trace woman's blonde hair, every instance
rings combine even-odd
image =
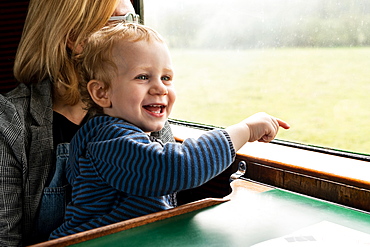
[[[91,115],[101,114],[103,111],[101,107],[96,104],[91,98],[87,89],[87,85],[90,80],[98,80],[104,82],[106,90],[110,88],[111,81],[118,73],[118,68],[115,63],[113,56],[113,49],[121,42],[135,42],[142,41],[151,42],[156,41],[164,43],[164,39],[156,31],[149,27],[140,24],[128,23],[118,23],[118,24],[105,27],[99,31],[90,36],[85,42],[83,52],[75,57],[76,67],[80,73],[80,81],[79,86],[82,100],[85,104]]]
[[[16,55],[14,69],[14,74],[17,80],[26,84],[39,82],[47,78],[51,79],[55,88],[64,87],[64,94],[59,97],[67,104],[73,105],[79,102],[80,98],[78,90],[78,76],[72,61],[73,53],[74,49],[69,49],[68,44],[74,45],[75,48],[83,43],[86,38],[94,32],[103,28],[118,5],[119,0],[31,0],[29,6],[28,12],[21,40]]]

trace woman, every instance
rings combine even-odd
[[[130,0],[31,0],[21,41],[17,53],[14,69],[15,76],[21,84],[15,89],[5,95],[0,95],[0,190],[0,246],[16,246],[36,243],[46,240],[50,233],[62,223],[66,203],[70,194],[68,185],[65,181],[64,174],[64,166],[68,156],[68,144],[77,130],[87,118],[87,114],[81,101],[78,90],[78,77],[71,60],[72,56],[83,49],[83,42],[89,35],[107,25],[111,16],[122,16],[129,12],[135,12]],[[174,141],[167,123],[165,129],[156,135],[164,141]]]

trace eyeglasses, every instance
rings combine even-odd
[[[137,14],[130,12],[128,13],[123,16],[114,16],[110,17],[109,21],[121,21],[131,23],[137,23],[138,25],[140,17],[138,14]]]

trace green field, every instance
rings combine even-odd
[[[175,67],[175,85],[177,93],[177,99],[171,118],[181,119],[224,127],[237,122],[256,112],[263,111],[287,121],[291,124],[291,129],[287,131],[280,131],[276,138],[280,139],[370,154],[370,48],[285,48],[280,49],[217,51],[187,50],[171,50]]]

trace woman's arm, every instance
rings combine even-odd
[[[5,124],[1,114],[0,115],[0,182],[0,246],[19,246],[22,242],[22,202],[23,204],[22,185],[23,171],[22,166],[16,157],[16,153],[22,150],[16,150],[17,146],[15,146],[17,135],[19,138],[19,133],[14,132],[14,129],[5,128],[7,125]],[[11,136],[15,139],[6,138]]]

